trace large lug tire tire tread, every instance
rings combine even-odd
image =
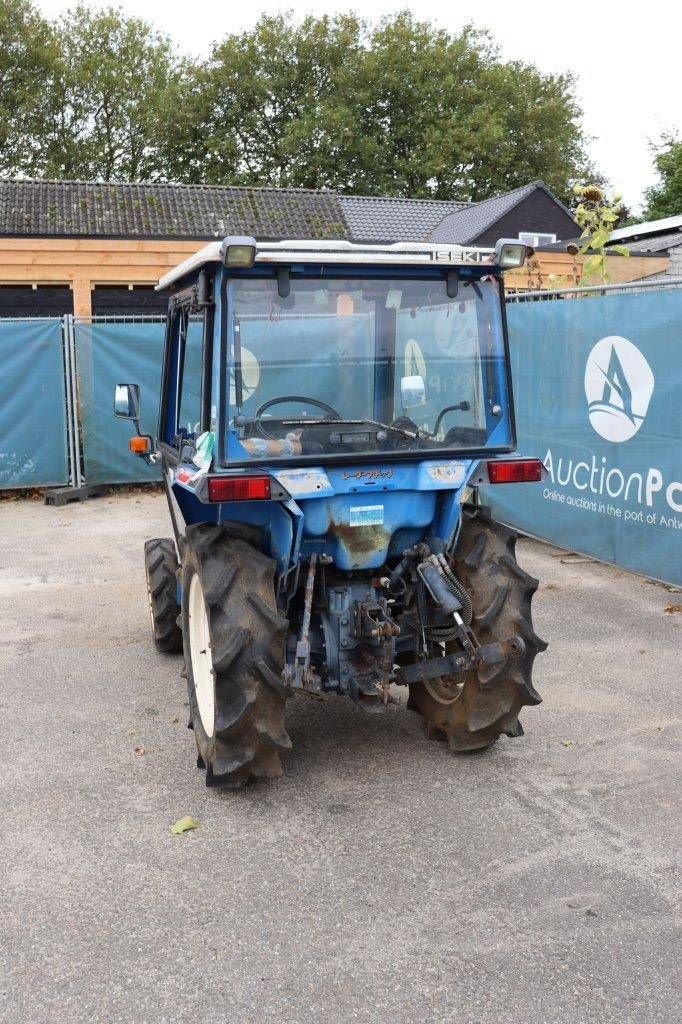
[[[503,734],[513,738],[524,734],[518,715],[522,707],[540,704],[541,698],[532,685],[532,669],[535,656],[547,647],[532,628],[531,601],[539,582],[523,570],[516,560],[515,548],[518,534],[492,519],[486,507],[466,506],[462,509],[463,523],[454,556],[454,570],[471,598],[473,610],[472,628],[479,642],[485,644],[520,636],[526,646],[522,656],[470,671],[459,677],[447,677],[411,685],[408,707],[425,717],[428,734],[446,738],[452,750],[458,752],[481,750],[492,745]],[[447,653],[453,651],[457,645],[446,645]]]
[[[144,546],[144,560],[152,627],[153,640],[158,651],[169,654],[176,654],[182,652],[182,634],[178,622],[179,608],[177,602],[177,574],[179,566],[174,541],[170,538],[156,538],[146,542]]]
[[[285,728],[284,715],[287,690],[282,679],[288,622],[278,611],[275,598],[274,579],[275,563],[228,527],[200,524],[187,528],[183,573],[182,614],[185,662],[190,706],[190,719],[197,745],[199,766],[206,769],[206,785],[237,789],[252,779],[271,779],[282,775],[280,753],[291,748],[291,742]],[[208,618],[214,681],[215,719],[213,735],[208,736],[203,726],[193,682],[188,609],[191,578],[199,573]]]

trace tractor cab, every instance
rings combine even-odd
[[[497,253],[473,249],[440,250],[432,246],[361,247],[345,243],[295,243],[257,244],[251,239],[229,239],[209,246],[163,278],[158,286],[170,290],[170,335],[165,368],[178,379],[177,395],[165,394],[158,439],[165,445],[177,446],[179,437],[191,445],[206,429],[215,434],[215,461],[218,468],[276,465],[333,464],[378,458],[392,462],[407,458],[512,451],[515,443],[500,261],[522,260],[526,249],[517,243],[501,243]],[[208,326],[211,332],[212,363],[210,375],[202,344]]]

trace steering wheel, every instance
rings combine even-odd
[[[254,414],[254,422],[264,437],[271,437],[264,428],[262,422],[262,417],[265,411],[276,405],[291,402],[298,402],[315,406],[327,413],[332,420],[341,420],[341,414],[332,407],[323,401],[305,396],[289,395],[284,395],[267,401],[257,408]]]
[[[332,407],[324,402],[316,399],[304,396],[286,395],[285,396],[277,397],[262,404],[256,411],[254,415],[254,420],[259,421],[266,410],[275,405],[290,402],[298,402],[318,407],[327,413],[331,417],[336,420],[341,420],[341,414]]]

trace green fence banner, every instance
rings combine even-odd
[[[134,429],[130,421],[115,419],[113,413],[114,388],[117,383],[135,383],[140,385],[142,431],[156,436],[157,428],[165,322],[76,321],[74,325],[80,405],[82,444],[85,479],[88,485],[159,481],[161,477],[160,465],[150,466],[129,452],[128,443]]]
[[[68,451],[65,376],[61,318],[50,319],[0,320],[0,472],[0,489],[25,488],[68,484]]]
[[[489,488],[485,496],[498,520],[558,545],[672,584],[682,585],[682,289],[653,289],[632,294],[619,293],[549,301],[523,301],[509,304],[508,312],[519,453],[542,458],[549,476],[541,485],[508,485]]]

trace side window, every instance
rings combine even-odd
[[[179,388],[177,433],[193,439],[201,433],[204,319],[203,315],[190,314],[184,309],[180,314],[180,339]]]

